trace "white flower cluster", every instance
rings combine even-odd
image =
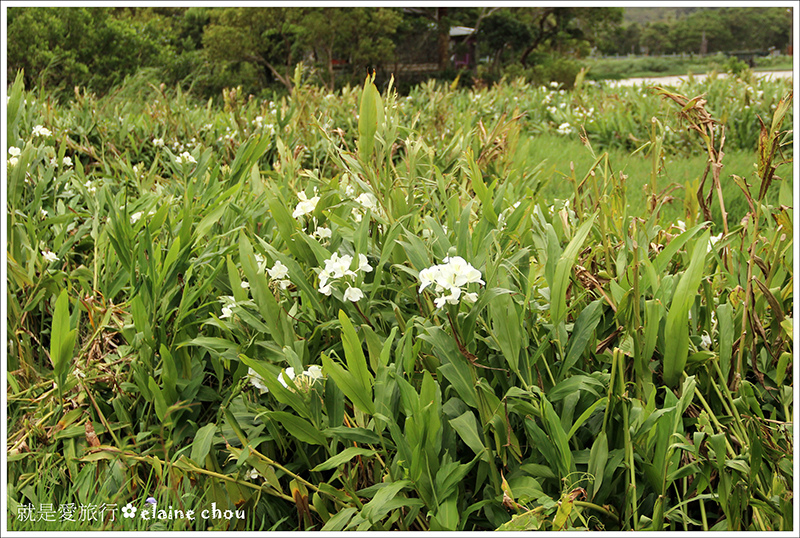
[[[276,282],[277,285],[283,290],[287,289],[290,284],[291,286],[291,281],[285,277],[289,276],[288,275],[288,267],[281,262],[276,260],[276,261],[272,268],[267,270],[268,273],[272,281]]]
[[[320,199],[320,197],[316,195],[309,199],[303,190],[298,193],[298,199],[300,200],[296,206],[292,214],[292,218],[299,218],[314,211]]]
[[[420,283],[419,294],[428,286],[434,285],[435,293],[440,294],[434,301],[437,308],[441,308],[446,304],[458,304],[462,296],[467,303],[473,303],[477,301],[477,293],[471,292],[465,292],[465,287],[471,283],[486,284],[481,278],[481,273],[460,256],[444,258],[443,263],[422,270],[419,274]]]
[[[292,214],[293,218],[299,218],[311,213],[315,210],[320,198],[316,193],[316,188],[314,188],[314,196],[308,198],[304,191],[299,192],[298,197],[299,201]],[[320,240],[332,238],[332,230],[324,226],[319,226],[316,217],[312,216],[307,229],[315,228],[313,232],[308,233],[309,236],[316,238]]]
[[[568,135],[572,132],[572,128],[568,122],[567,122],[560,124],[557,130],[558,133],[562,135]]]
[[[197,162],[195,158],[188,152],[185,151],[175,158],[175,162],[179,164],[183,164],[184,162],[189,163],[195,163]]]
[[[21,152],[20,148],[14,147],[16,146],[12,146],[8,148],[8,152],[10,156],[7,162],[7,167],[13,167],[17,164],[19,156],[20,156]]]
[[[316,365],[311,365],[297,377],[293,367],[289,367],[283,370],[277,377],[278,381],[286,388],[291,390],[284,376],[293,381],[294,385],[305,392],[317,381],[324,380],[324,375],[320,366]],[[261,376],[253,369],[249,367],[248,372],[250,383],[254,386],[259,389],[261,394],[268,392],[269,390]]]
[[[366,210],[370,210],[375,215],[384,216],[383,210],[376,196],[370,192],[364,192],[356,197],[356,189],[347,174],[343,174],[339,186],[345,197],[352,199],[359,205],[351,209],[351,213],[356,223],[362,220]]]
[[[381,216],[383,215],[383,211],[379,204],[378,200],[372,193],[364,192],[354,199],[361,206],[350,210],[356,222],[361,222],[366,210],[370,210],[373,214]]]
[[[705,350],[710,350],[712,343],[711,336],[707,333],[709,332],[704,332],[701,336],[701,340],[700,347]]]
[[[224,139],[229,140],[235,139],[234,138],[238,135],[238,131],[236,130],[231,131],[230,127],[226,127],[226,134],[216,140],[221,141]]]
[[[51,131],[41,125],[37,125],[33,128],[32,135],[33,137],[38,136],[47,137],[52,135]]]
[[[233,308],[237,306],[234,297],[230,296],[221,296],[220,299],[223,304],[222,309],[222,313],[219,317],[220,319],[231,318],[233,315]]]
[[[325,261],[325,268],[319,273],[320,283],[318,291],[326,296],[330,296],[332,292],[332,285],[334,281],[348,277],[355,279],[358,275],[357,271],[367,272],[371,272],[373,269],[365,255],[361,254],[358,255],[358,266],[354,272],[351,268],[353,261],[353,257],[349,255],[338,256],[338,253],[333,253],[331,257]],[[352,302],[356,302],[365,296],[363,291],[357,287],[351,286],[348,282],[347,287],[344,293],[344,299]]]
[[[41,253],[46,262],[51,263],[58,261],[59,259],[52,251],[46,250],[42,250]]]
[[[332,230],[329,228],[321,226],[316,226],[315,231],[310,234],[313,237],[320,239],[330,239],[332,236]]]
[[[251,123],[256,126],[257,129],[261,129],[269,133],[270,137],[275,134],[275,127],[273,123],[264,123],[264,116],[257,116]]]

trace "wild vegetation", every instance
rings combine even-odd
[[[70,99],[75,86],[88,88],[101,96],[127,77],[137,76],[209,98],[218,99],[223,88],[242,86],[244,92],[265,98],[275,89],[290,93],[295,63],[302,61],[316,69],[316,82],[332,90],[360,84],[369,65],[377,68],[379,85],[387,83],[393,72],[395,87],[403,94],[430,77],[451,82],[458,78],[461,87],[523,77],[537,86],[556,80],[569,89],[581,68],[596,64],[593,59],[602,55],[685,54],[679,74],[698,73],[697,65],[725,71],[738,67],[729,53],[743,49],[790,54],[792,11],[781,7],[742,8],[542,7],[274,7],[270,8],[226,7],[9,7],[7,32],[9,81],[18,70],[24,70],[26,87],[46,88],[63,99]],[[637,60],[634,70],[660,72],[673,68],[677,59],[648,58]],[[630,76],[630,62],[623,59],[612,70],[592,69],[588,76]],[[472,35],[451,38],[450,30],[461,26],[475,30]],[[652,19],[652,12],[673,12],[672,18]],[[421,73],[418,65],[428,65]]]
[[[792,7],[721,7],[713,8],[689,7],[640,7],[625,9],[624,19],[616,33],[606,33],[598,42],[599,49],[605,54],[658,54],[688,53],[701,54],[721,52],[778,50],[784,52],[791,46]]]
[[[132,81],[104,96],[77,90],[65,104],[16,78],[7,101],[8,521],[12,530],[599,530],[788,530],[793,528],[793,252],[791,83],[720,78],[673,88],[606,88],[579,78],[573,90],[519,80],[470,91],[431,81],[400,97],[391,85],[379,92],[371,80],[333,92],[312,83],[309,69],[296,67],[291,97],[252,99],[239,89],[226,89],[219,107],[174,89]],[[211,518],[142,519],[151,510],[211,511]],[[99,517],[80,519],[89,505]]]

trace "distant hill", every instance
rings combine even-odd
[[[628,24],[635,22],[641,25],[650,22],[664,21],[670,19],[674,19],[685,16],[692,12],[703,8],[691,7],[626,7],[624,14],[624,22]]]

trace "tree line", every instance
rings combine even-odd
[[[597,49],[604,54],[661,54],[690,53],[699,54],[748,50],[763,51],[774,49],[785,53],[792,42],[792,9],[783,7],[750,8],[746,7],[700,8],[690,8],[674,17],[644,23],[630,22],[603,34],[597,42]]]
[[[784,8],[703,8],[673,19],[643,24],[623,22],[624,7],[289,7],[148,7],[14,7],[8,9],[7,41],[9,78],[23,68],[27,85],[69,92],[78,85],[103,93],[137,72],[154,81],[185,87],[203,96],[219,95],[221,88],[241,85],[249,93],[275,87],[291,90],[294,67],[300,61],[311,67],[318,82],[330,88],[362,80],[367,65],[386,72],[403,71],[399,67],[424,63],[435,66],[434,76],[452,78],[467,70],[473,79],[493,80],[509,73],[546,80],[572,76],[578,61],[594,52],[607,54],[691,52],[695,53],[776,47],[783,50],[791,41],[791,13]],[[459,38],[451,36],[452,27],[470,28]]]

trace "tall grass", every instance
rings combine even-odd
[[[783,82],[710,81],[692,109],[675,105],[702,89],[694,82],[662,96],[639,89],[609,91],[587,84],[570,93],[515,82],[467,93],[430,82],[401,99],[390,87],[380,94],[371,82],[333,94],[304,83],[299,66],[293,96],[264,103],[227,89],[221,108],[155,86],[138,100],[121,91],[104,99],[81,92],[64,108],[14,83],[8,104],[8,140],[20,152],[8,166],[8,495],[11,530],[216,530],[787,530],[792,528],[792,249],[791,176],[779,178],[791,153],[791,94]],[[65,524],[25,520],[32,507],[114,503],[117,517]],[[243,510],[246,518],[149,521],[121,516],[122,506],[146,510],[149,496],[162,508]],[[734,126],[734,118],[753,108],[764,124]],[[745,200],[748,218],[739,218],[733,199]]]

